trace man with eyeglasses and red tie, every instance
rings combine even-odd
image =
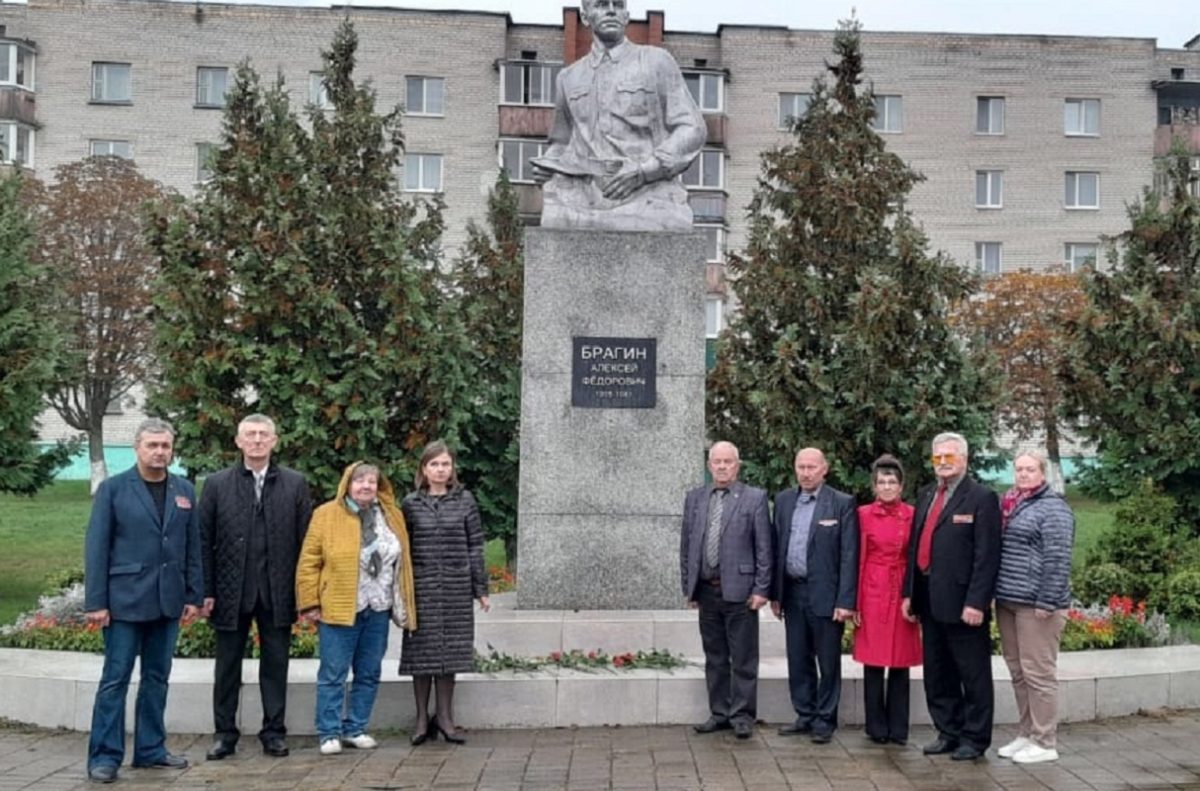
[[[938,481],[919,492],[913,519],[909,558],[901,607],[905,618],[921,622],[924,659],[924,685],[928,707],[938,737],[923,749],[926,755],[949,754],[953,760],[973,760],[982,756],[991,744],[994,704],[989,621],[999,564],[1001,537],[1001,510],[996,494],[967,475],[969,448],[965,437],[955,433],[942,433],[933,438],[931,462]]]

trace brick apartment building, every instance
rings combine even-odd
[[[344,15],[354,20],[360,39],[358,76],[372,79],[382,107],[404,104],[407,148],[402,184],[415,194],[440,192],[448,203],[446,253],[454,256],[469,220],[484,218],[487,192],[503,166],[518,185],[522,209],[534,222],[540,210],[540,189],[529,180],[527,160],[539,152],[551,124],[554,78],[560,68],[586,53],[591,39],[575,8],[563,9],[563,25],[514,24],[506,13],[344,7],[312,8],[127,0],[34,0],[18,4],[0,2],[0,160],[22,165],[47,178],[56,166],[90,154],[131,156],[146,174],[186,193],[205,178],[205,152],[219,137],[222,101],[238,63],[247,58],[266,81],[282,75],[296,105],[321,104],[320,55]],[[1167,151],[1172,135],[1183,135],[1200,154],[1200,35],[1178,49],[1160,49],[1152,38],[867,32],[862,36],[866,70],[877,94],[877,127],[892,150],[926,175],[908,204],[938,250],[986,273],[1061,264],[1074,268],[1096,255],[1101,237],[1126,227],[1125,205],[1154,180],[1156,158]],[[660,11],[630,23],[630,39],[664,47],[675,56],[708,122],[708,147],[686,175],[696,219],[710,234],[708,333],[714,336],[724,320],[724,252],[744,244],[744,214],[759,172],[758,153],[784,140],[786,119],[804,110],[812,80],[831,56],[833,32],[750,25],[721,25],[716,32],[670,31]]]

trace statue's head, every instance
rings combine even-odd
[[[594,35],[604,44],[610,46],[617,44],[624,38],[629,15],[625,0],[581,0],[583,23],[592,29]]]

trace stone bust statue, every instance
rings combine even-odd
[[[659,48],[631,43],[624,34],[630,17],[625,0],[582,0],[581,17],[593,34],[592,52],[563,70],[558,76],[555,115],[548,150],[532,161],[535,179],[544,185],[542,227],[599,230],[686,231],[692,229],[692,212],[679,176],[696,156],[707,139],[703,116],[686,87],[679,68],[670,54]]]

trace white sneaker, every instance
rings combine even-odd
[[[342,742],[347,746],[359,749],[374,749],[378,746],[375,739],[366,733],[362,733],[352,737],[343,737]]]
[[[335,755],[342,753],[342,745],[340,740],[336,738],[329,738],[321,741],[319,750],[321,755]]]
[[[1012,758],[1019,752],[1033,743],[1029,738],[1018,736],[1017,738],[998,749],[998,755],[1002,758]]]
[[[1038,763],[1058,760],[1059,754],[1055,748],[1044,748],[1032,742],[1012,757],[1013,762],[1024,764]]]

